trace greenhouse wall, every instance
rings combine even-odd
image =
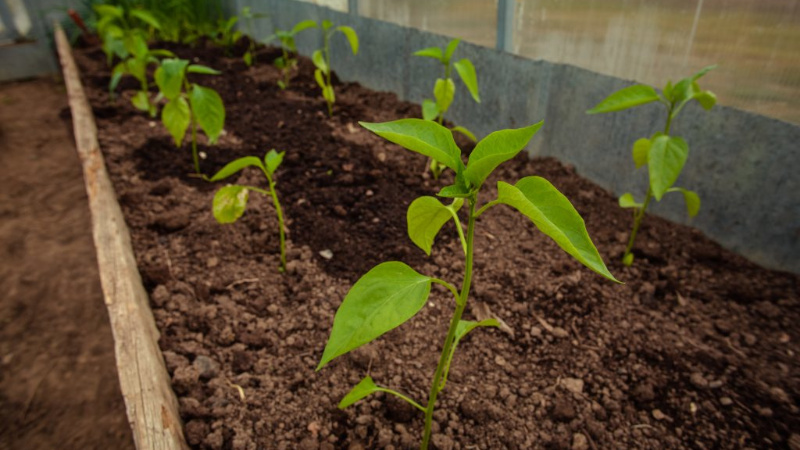
[[[721,95],[719,105],[709,112],[691,103],[673,125],[674,134],[684,137],[690,145],[690,157],[677,185],[697,191],[702,199],[701,213],[689,222],[681,195],[667,196],[652,207],[652,212],[675,222],[687,223],[729,248],[764,266],[800,273],[800,160],[798,153],[800,127],[788,122],[725,106],[727,100]],[[552,156],[572,165],[582,175],[619,195],[629,191],[642,198],[647,186],[647,172],[634,170],[630,149],[633,142],[663,128],[664,111],[657,103],[618,113],[595,116],[585,115],[585,111],[613,92],[633,83],[628,80],[563,63],[530,59],[485,46],[462,42],[457,55],[474,61],[479,79],[482,103],[478,105],[467,95],[457,95],[447,118],[483,136],[497,129],[523,126],[545,119],[545,125],[528,150],[531,155]],[[414,50],[447,44],[449,37],[347,12],[359,2],[339,0],[329,7],[293,0],[236,0],[230,5],[238,12],[245,5],[259,12],[268,12],[271,17],[256,22],[256,37],[263,40],[277,28],[287,29],[303,19],[330,20],[336,24],[353,26],[358,33],[362,44],[358,56],[352,55],[343,38],[332,40],[332,65],[342,81],[356,81],[372,89],[394,92],[402,99],[418,103],[431,95],[432,85],[441,69],[426,59],[410,57]],[[298,49],[307,56],[321,45],[320,33],[305,33],[298,36]],[[375,2],[361,2],[360,11],[380,15]],[[498,41],[484,38],[482,44],[498,46]],[[502,10],[504,2],[484,2]],[[496,27],[497,13],[489,21]]]

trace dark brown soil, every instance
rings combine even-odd
[[[80,165],[71,134],[66,94],[59,80],[44,79],[0,85],[0,165],[4,170],[0,183],[0,359],[0,449],[38,450],[61,449],[134,449],[126,417],[115,365],[113,340],[100,286],[86,195]]]
[[[265,154],[271,147],[288,151],[277,184],[288,218],[289,272],[278,274],[277,222],[270,201],[253,193],[250,208],[238,223],[221,227],[210,214],[215,187],[192,178],[190,149],[173,147],[161,125],[135,112],[126,101],[110,105],[106,92],[107,72],[96,49],[79,54],[100,129],[101,144],[133,237],[138,260],[162,334],[161,344],[180,404],[190,446],[200,449],[415,448],[421,433],[421,417],[407,405],[381,393],[343,412],[335,407],[343,395],[365,375],[423,401],[454,304],[446,291],[435,289],[426,308],[413,320],[318,372],[314,372],[331,327],[333,315],[352,282],[371,267],[385,260],[402,260],[423,273],[459,283],[464,261],[452,227],[444,228],[429,259],[408,240],[405,227],[406,207],[416,196],[434,194],[445,182],[424,176],[425,159],[379,139],[357,126],[357,120],[380,121],[419,115],[418,107],[350,83],[337,85],[335,116],[329,120],[311,77],[311,64],[304,59],[289,91],[276,89],[277,71],[265,64],[275,52],[265,49],[260,65],[250,69],[214,50],[176,50],[225,73],[197,80],[221,91],[227,107],[226,133],[215,147],[204,146],[203,172],[210,174],[237,156]],[[649,216],[639,237],[634,268],[619,265],[631,219],[609,194],[553,159],[520,158],[504,165],[487,184],[537,174],[547,178],[575,203],[612,272],[627,284],[613,285],[576,263],[518,213],[500,206],[480,218],[476,238],[476,270],[469,317],[486,308],[509,324],[514,335],[495,330],[477,330],[461,344],[434,420],[436,449],[563,448],[798,448],[800,424],[797,402],[800,397],[798,276],[760,269],[691,229]],[[257,173],[244,172],[238,182],[263,184]],[[481,199],[489,200],[496,192],[489,186]]]

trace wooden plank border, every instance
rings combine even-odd
[[[188,450],[183,433],[177,403],[158,343],[159,335],[149,304],[148,296],[143,286],[130,241],[130,236],[100,151],[94,117],[84,92],[68,40],[62,28],[55,23],[56,43],[69,99],[77,150],[82,164],[92,220],[93,234],[102,287],[113,333],[117,366],[121,389],[136,448],[140,450]]]

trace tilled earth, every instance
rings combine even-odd
[[[270,200],[252,193],[248,210],[236,225],[217,225],[210,211],[216,186],[193,178],[189,145],[177,149],[160,123],[135,111],[127,101],[137,84],[123,82],[122,100],[111,102],[107,94],[108,72],[98,48],[77,52],[100,131],[100,142],[132,235],[136,255],[162,336],[161,343],[191,447],[199,449],[247,449],[416,448],[421,432],[422,416],[406,404],[381,393],[341,412],[335,405],[363,376],[370,374],[377,382],[424,401],[454,304],[447,291],[435,287],[427,305],[413,320],[315,373],[336,310],[351,284],[372,266],[387,260],[402,260],[424,274],[460,283],[465,262],[453,227],[446,225],[429,258],[407,238],[405,212],[412,199],[433,194],[452,178],[434,181],[425,174],[425,159],[375,137],[356,123],[420,116],[419,107],[351,83],[338,83],[334,118],[328,118],[307,59],[302,58],[289,90],[277,89],[278,71],[268,64],[278,52],[264,48],[253,69],[215,49],[171,47],[179,54],[223,71],[221,76],[197,76],[195,81],[219,90],[227,107],[226,132],[215,147],[201,142],[203,172],[210,175],[234,158],[279,149],[288,152],[276,179],[288,222],[289,271],[279,274],[277,221]],[[493,199],[497,179],[512,182],[529,175],[543,175],[568,197],[583,216],[593,240],[622,285],[614,285],[575,262],[522,216],[508,207],[496,207],[478,220],[473,290],[466,318],[495,315],[511,330],[477,329],[460,346],[434,419],[434,447],[441,449],[561,448],[569,449],[672,448],[800,448],[800,400],[798,276],[763,269],[724,249],[693,229],[648,216],[635,247],[636,265],[627,269],[619,263],[631,223],[630,213],[619,208],[614,197],[554,159],[520,157],[503,165],[487,183],[481,201]],[[257,173],[244,171],[237,182],[264,185]]]

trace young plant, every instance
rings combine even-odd
[[[443,66],[443,78],[439,78],[435,81],[433,92],[435,100],[424,99],[422,103],[423,120],[434,120],[442,125],[444,117],[455,97],[456,86],[451,76],[453,66],[475,101],[480,104],[478,84],[475,68],[469,59],[464,58],[452,64],[452,57],[460,42],[460,39],[452,39],[444,49],[437,47],[430,47],[417,51],[412,55],[436,59]],[[431,158],[429,166],[436,180],[446,166],[436,163]],[[475,135],[465,127],[455,126],[452,131],[462,133],[473,141],[477,142]]]
[[[243,214],[246,208],[250,190],[272,197],[279,224],[280,254],[280,272],[286,272],[286,256],[283,214],[275,186],[274,176],[275,172],[282,162],[285,152],[276,152],[273,148],[265,156],[263,160],[253,156],[243,157],[229,163],[210,179],[211,182],[222,180],[238,172],[247,167],[255,167],[260,168],[267,180],[269,191],[252,186],[228,185],[218,190],[213,199],[213,215],[219,223],[225,224],[237,221]]]
[[[317,27],[317,23],[312,20],[305,20],[295,25],[290,31],[276,30],[275,34],[267,39],[267,42],[277,38],[281,43],[282,56],[275,59],[273,65],[282,71],[283,79],[278,81],[278,86],[282,89],[286,89],[289,85],[291,72],[293,71],[297,64],[296,56],[297,52],[295,41],[295,37],[298,33],[307,29]]]
[[[499,181],[497,198],[478,207],[478,194],[486,179],[500,164],[515,157],[542,126],[542,122],[524,128],[497,131],[478,142],[465,166],[451,131],[435,122],[418,119],[404,119],[385,123],[360,123],[363,127],[392,142],[429,157],[455,171],[455,184],[442,188],[437,196],[453,199],[448,205],[429,195],[418,198],[410,204],[407,214],[408,234],[412,241],[429,255],[440,228],[453,219],[465,256],[464,275],[460,290],[446,281],[421,274],[402,262],[385,262],[373,268],[352,286],[335,315],[332,330],[317,370],[321,369],[335,358],[371,341],[411,319],[426,303],[433,283],[444,286],[454,296],[454,311],[433,378],[426,403],[419,403],[400,393],[376,384],[368,375],[344,397],[338,407],[344,408],[375,392],[385,392],[399,397],[424,413],[424,431],[421,448],[426,449],[431,437],[431,424],[437,396],[444,388],[457,344],[466,334],[477,327],[499,326],[494,318],[478,322],[462,319],[469,297],[473,271],[474,239],[477,218],[495,205],[504,204],[516,209],[531,220],[537,228],[555,241],[563,250],[590,269],[613,281],[617,281],[608,270],[590,238],[581,217],[566,197],[544,178],[533,176],[523,178],[514,185]],[[468,209],[466,234],[457,213],[465,204]]]
[[[323,40],[323,49],[315,51],[312,55],[312,60],[317,69],[315,71],[315,80],[322,90],[323,96],[327,104],[329,116],[332,116],[335,99],[335,95],[331,80],[330,49],[329,41],[337,30],[344,34],[348,41],[354,55],[358,54],[359,41],[356,33],[354,29],[348,26],[343,26],[333,27],[333,24],[327,20],[322,20]]]
[[[666,193],[677,192],[683,194],[689,216],[693,217],[698,214],[700,207],[700,199],[697,193],[680,187],[673,187],[683,168],[688,157],[689,147],[684,139],[670,134],[673,121],[686,104],[695,99],[704,109],[709,110],[716,104],[716,96],[711,92],[700,88],[697,81],[716,66],[708,66],[690,77],[682,79],[674,85],[669,80],[660,96],[652,87],[644,85],[634,85],[612,94],[586,113],[594,114],[618,111],[658,101],[665,106],[667,111],[665,128],[648,138],[641,138],[634,143],[632,153],[633,161],[637,168],[648,165],[649,185],[643,202],[637,202],[631,193],[625,193],[619,199],[619,205],[623,208],[632,208],[634,212],[634,224],[622,260],[625,266],[632,265],[634,258],[632,251],[636,236],[646,211],[653,197],[659,202]]]
[[[161,28],[161,24],[152,13],[144,9],[133,9],[105,4],[100,4],[93,7],[97,17],[97,31],[102,43],[102,48],[107,58],[107,64],[110,66],[115,56],[122,60],[127,59],[137,45],[133,40],[140,39],[146,42],[148,37],[152,37],[154,31]]]
[[[238,16],[232,16],[226,20],[221,18],[217,21],[217,28],[211,36],[214,43],[215,44],[225,49],[225,55],[230,57],[234,45],[241,39],[242,35],[241,31],[235,30],[234,28],[239,19]]]
[[[172,58],[163,60],[155,73],[155,79],[161,95],[168,100],[162,111],[162,122],[174,139],[177,146],[181,147],[187,128],[190,128],[193,160],[196,173],[201,176],[197,146],[197,133],[198,127],[204,131],[211,144],[215,143],[224,126],[225,116],[225,109],[221,98],[217,92],[213,89],[190,82],[187,75],[191,73],[217,76],[220,72],[205,66],[192,64],[187,60]]]
[[[248,49],[243,56],[243,60],[248,67],[252,66],[256,61],[256,42],[254,38],[254,20],[267,17],[267,14],[257,13],[253,13],[249,6],[245,6],[242,10],[241,16],[245,19],[245,21],[248,33],[249,41]]]
[[[112,77],[109,86],[109,92],[113,95],[123,75],[131,75],[139,81],[140,89],[131,99],[132,104],[138,109],[149,113],[151,117],[156,117],[158,111],[156,104],[150,97],[147,73],[149,66],[154,65],[158,66],[160,62],[159,57],[175,57],[172,52],[165,50],[149,49],[144,37],[135,33],[131,38],[125,40],[128,57],[116,65],[112,72]]]

